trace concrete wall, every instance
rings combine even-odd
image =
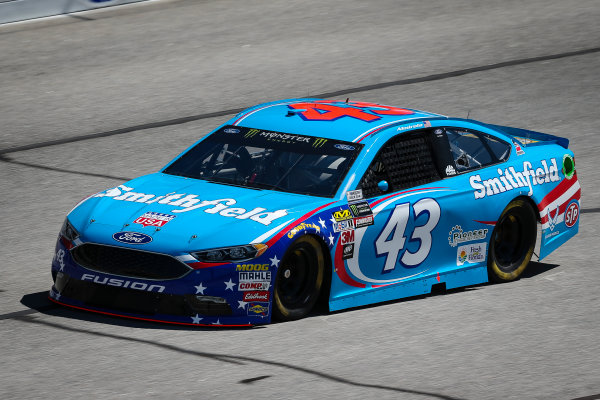
[[[48,16],[57,15],[92,9],[147,0],[0,0],[0,24]]]

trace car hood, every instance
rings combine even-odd
[[[158,251],[173,254],[211,248],[265,241],[289,223],[315,208],[332,201],[328,199],[266,190],[250,189],[159,173],[138,178],[94,195],[73,209],[69,215],[69,219],[79,233],[82,241],[133,247],[148,251]],[[151,237],[146,243],[119,243],[112,236],[119,232],[139,232]]]

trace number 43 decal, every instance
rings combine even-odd
[[[406,229],[410,216],[410,202],[396,205],[385,226],[375,242],[375,246],[378,257],[386,255],[386,259],[383,272],[387,272],[395,269],[400,252],[405,248],[406,236]],[[440,206],[435,200],[428,198],[417,201],[413,206],[414,214],[413,220],[415,220],[422,214],[427,213],[427,219],[425,224],[420,226],[415,226],[409,241],[418,240],[420,243],[418,249],[414,253],[406,249],[399,262],[407,266],[415,266],[423,262],[429,254],[432,246],[432,237],[431,233],[439,221],[441,214]]]

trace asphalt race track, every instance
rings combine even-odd
[[[598,245],[600,216],[599,154],[600,150],[600,4],[595,0],[468,1],[458,0],[404,1],[232,1],[169,0],[0,26],[0,398],[78,398],[371,399],[600,399],[600,250]],[[266,101],[305,96],[373,101],[536,130],[570,138],[583,195],[580,234],[542,262],[532,263],[523,279],[509,284],[478,286],[454,292],[328,314],[321,313],[300,321],[250,329],[183,328],[118,319],[58,307],[46,300],[55,239],[66,213],[84,196],[156,170],[198,138],[242,108]]]

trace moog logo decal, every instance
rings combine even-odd
[[[135,244],[146,244],[152,242],[152,237],[148,235],[142,233],[134,232],[118,232],[112,235],[113,239],[117,241],[122,243]]]

